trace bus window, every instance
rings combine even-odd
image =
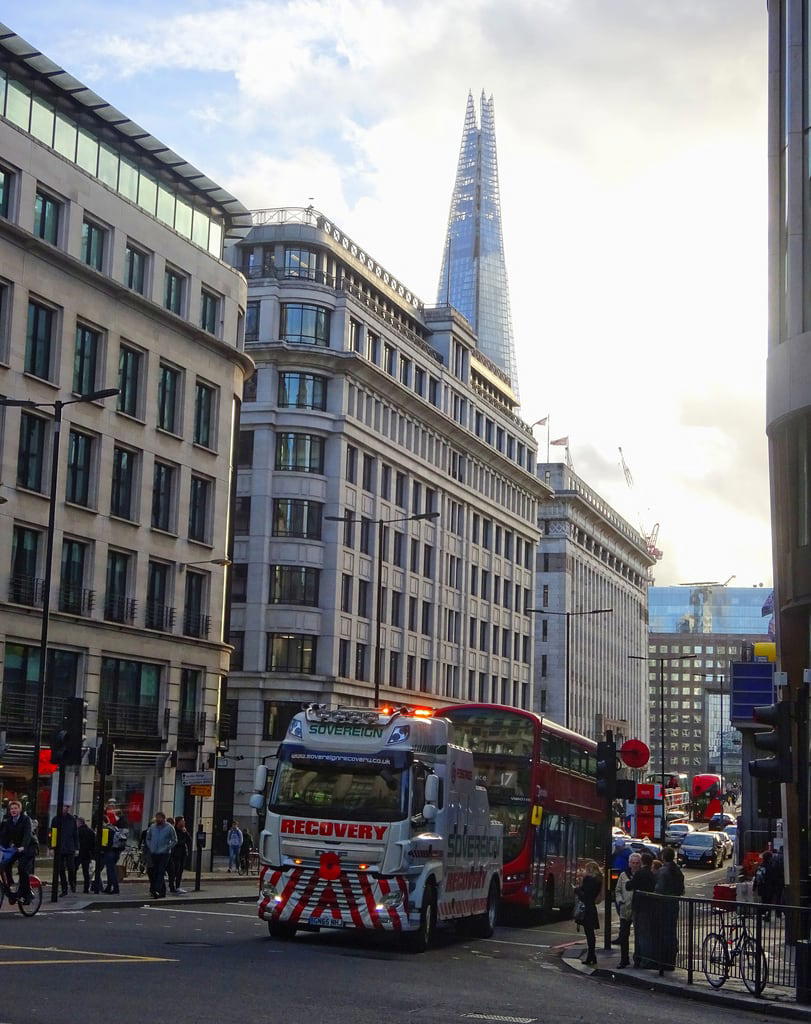
[[[559,815],[555,814],[550,814],[544,818],[545,826],[545,842],[544,844],[546,857],[553,856],[559,856],[561,851],[561,820]]]
[[[553,754],[552,751],[552,738],[548,732],[544,731],[541,738],[540,759],[551,763]]]

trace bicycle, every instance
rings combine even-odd
[[[0,910],[4,902],[7,897],[16,904],[19,911],[23,916],[32,917],[38,912],[41,907],[43,898],[42,883],[38,876],[30,873],[29,880],[30,899],[26,902],[19,897],[20,886],[18,881],[16,888],[9,885],[4,877],[0,877]],[[8,875],[8,881],[12,881],[10,868],[6,869],[3,864],[2,869],[2,876]]]
[[[768,961],[761,945],[749,932],[745,915],[739,914],[737,920],[729,922],[725,916],[728,912],[715,907],[712,911],[720,917],[720,932],[712,932],[705,936],[702,945],[702,968],[710,987],[720,989],[726,981],[734,964],[738,959],[741,978],[748,991],[754,995],[760,995],[768,982]]]
[[[142,847],[128,847],[122,855],[119,862],[123,870],[128,874],[136,874],[140,877],[146,873],[147,869],[147,864]]]

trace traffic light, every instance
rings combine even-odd
[[[65,758],[67,746],[68,733],[63,720],[63,725],[53,731],[50,737],[50,746],[51,752],[50,759],[53,764],[62,766],[65,762]]]
[[[597,745],[596,760],[596,786],[597,794],[610,800],[614,799],[616,793],[617,777],[617,760],[615,743],[601,740]]]
[[[87,722],[87,702],[82,698],[77,697],[70,699],[67,703],[63,725],[66,735],[64,750],[63,765],[81,765],[83,749],[85,745]]]
[[[792,782],[793,776],[792,735],[792,705],[790,701],[783,700],[771,705],[753,708],[753,720],[759,724],[771,727],[770,731],[756,732],[753,736],[754,745],[762,750],[771,752],[774,756],[748,762],[751,777],[769,779],[778,782]]]

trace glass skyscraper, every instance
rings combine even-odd
[[[508,375],[513,388],[517,393],[517,371],[502,234],[493,101],[482,93],[480,104],[480,127],[477,121],[473,96],[469,94],[456,178],[452,197],[437,299],[438,304],[450,304],[467,318],[478,334],[479,349]]]

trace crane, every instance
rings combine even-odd
[[[650,556],[658,562],[663,556],[663,552],[657,545],[660,526],[658,522],[654,524],[649,533],[646,529],[641,514],[637,511],[640,532],[644,538],[646,547]],[[630,469],[625,459],[622,448],[619,447],[620,464],[628,487],[630,492],[635,494],[635,483]]]

